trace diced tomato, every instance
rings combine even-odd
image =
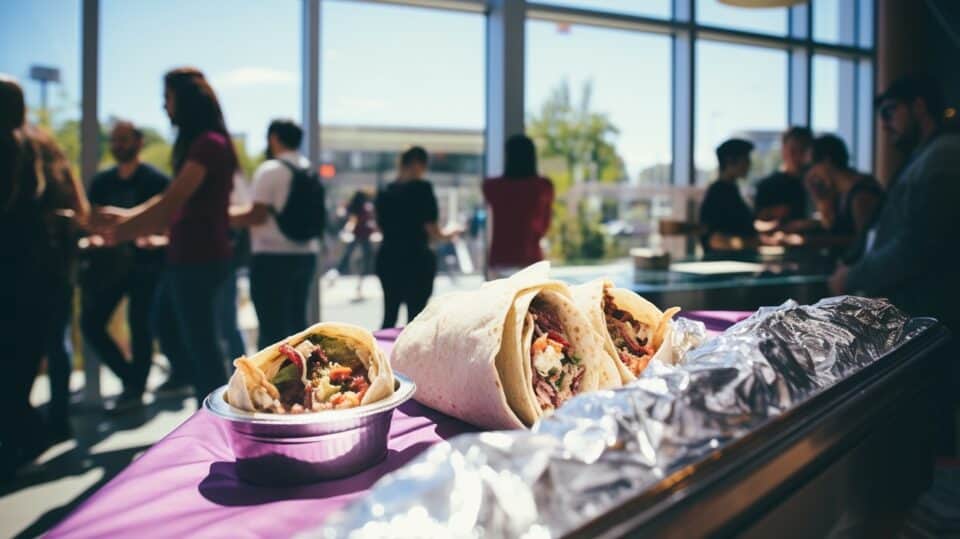
[[[279,352],[285,356],[293,363],[298,366],[298,367],[302,374],[304,368],[304,362],[302,356],[291,345],[284,343],[279,348]]]
[[[367,390],[369,386],[369,384],[366,379],[362,376],[354,376],[349,386],[350,390],[361,394]]]
[[[549,331],[547,334],[551,340],[553,340],[559,343],[565,347],[569,347],[570,343],[565,340],[561,335],[554,331]]]
[[[345,382],[350,379],[353,373],[351,367],[341,366],[331,368],[328,374],[331,382],[339,384],[340,383]]]
[[[329,403],[334,406],[337,406],[343,403],[345,396],[343,393],[338,393],[336,394],[330,398]]]

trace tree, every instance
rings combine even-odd
[[[584,81],[579,102],[575,102],[568,81],[564,80],[551,93],[541,107],[539,114],[530,118],[528,124],[528,132],[537,144],[540,157],[545,163],[560,160],[563,164],[563,170],[553,171],[551,175],[558,193],[564,193],[572,184],[587,181],[617,182],[627,178],[623,161],[616,151],[614,137],[620,132],[605,114],[591,111],[592,81]]]
[[[535,140],[544,172],[553,180],[558,198],[576,183],[596,181],[610,183],[627,180],[623,160],[616,151],[615,138],[619,131],[606,114],[591,111],[592,83],[587,80],[583,85],[579,101],[574,101],[569,82],[565,80],[556,87],[541,107],[539,114],[528,119],[528,134]],[[564,260],[597,259],[605,256],[610,246],[601,226],[601,212],[589,209],[585,201],[579,201],[575,215],[570,215],[563,201],[554,203],[554,216],[548,236],[551,246],[551,255]]]

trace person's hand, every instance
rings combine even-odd
[[[847,282],[849,270],[849,267],[841,263],[837,267],[834,272],[828,280],[828,287],[832,295],[842,295],[847,293]]]
[[[760,242],[762,245],[773,246],[778,246],[782,244],[785,234],[781,231],[776,231],[769,233],[761,233],[759,236]]]
[[[463,233],[465,229],[462,225],[458,224],[452,224],[445,227],[442,234],[451,240],[455,239]]]
[[[78,239],[78,248],[82,250],[87,250],[92,249],[101,248],[106,246],[106,242],[102,236],[97,234],[94,234],[89,236]]]
[[[135,244],[138,248],[150,250],[162,248],[167,246],[169,242],[168,237],[164,235],[149,235],[147,236],[142,236],[135,239]]]
[[[129,218],[131,214],[130,210],[108,206],[104,206],[96,209],[90,216],[88,225],[91,230],[98,232],[112,227],[124,221]]]

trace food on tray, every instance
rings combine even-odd
[[[609,281],[600,279],[571,288],[574,300],[590,321],[593,327],[602,337],[604,348],[611,357],[615,358],[618,369],[625,383],[636,379],[653,358],[668,363],[674,363],[674,352],[670,344],[670,335],[672,331],[672,317],[680,311],[680,307],[673,307],[664,312],[642,297],[627,289],[615,288]]]
[[[391,395],[394,390],[394,379],[389,363],[369,331],[353,325],[338,323],[320,323],[269,347],[248,358],[242,357],[234,361],[235,371],[229,382],[225,400],[234,407],[249,411],[266,412],[281,414],[311,412],[348,408],[373,403]]]
[[[418,385],[417,400],[430,407],[485,428],[520,428],[531,425],[543,414],[558,407],[574,395],[588,391],[619,386],[622,381],[612,357],[605,353],[600,337],[574,303],[566,284],[548,279],[549,265],[541,262],[509,278],[487,283],[477,291],[453,293],[436,298],[400,335],[394,347],[392,358],[394,368],[413,379]]]

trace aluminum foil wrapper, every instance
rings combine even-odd
[[[653,362],[639,379],[625,388],[576,396],[528,431],[504,431],[462,435],[435,446],[403,468],[381,479],[367,496],[327,519],[321,528],[303,533],[303,537],[345,538],[388,537],[554,537],[569,532],[655,484],[679,468],[702,459],[884,355],[933,323],[928,320],[913,320],[886,301],[847,296],[825,299],[812,306],[800,306],[791,300],[778,307],[763,308],[717,337],[708,340],[702,323],[680,319],[675,324],[674,345],[684,351],[677,366]]]

